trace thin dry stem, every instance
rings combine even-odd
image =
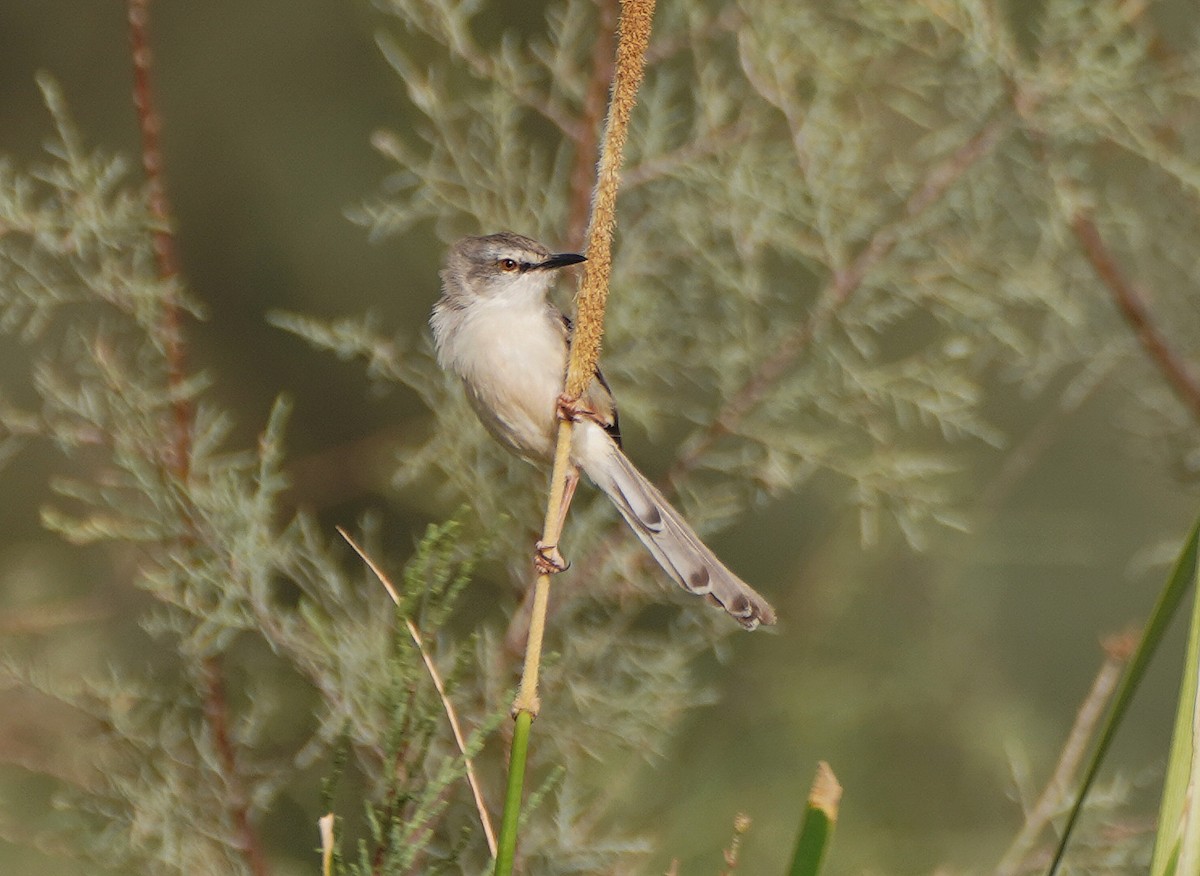
[[[593,378],[597,368],[611,268],[611,250],[620,173],[629,122],[643,74],[655,3],[651,0],[626,0],[622,5],[618,37],[617,58],[608,117],[597,175],[597,182],[587,240],[587,257],[577,303],[577,316],[566,383],[566,395],[578,399]]]
[[[1189,410],[1194,418],[1200,421],[1200,382],[1157,325],[1144,297],[1137,288],[1125,275],[1115,256],[1105,242],[1092,218],[1080,209],[1072,218],[1071,228],[1087,259],[1100,279],[1109,290],[1123,317],[1133,330],[1144,350],[1180,400]]]
[[[148,207],[157,227],[153,231],[154,247],[160,278],[168,282],[176,282],[181,275],[172,226],[172,212],[163,181],[163,162],[160,143],[161,120],[156,107],[152,85],[152,58],[148,29],[150,0],[130,0],[128,13],[134,78],[133,100],[137,112],[142,144],[142,161],[147,180]],[[186,348],[183,336],[180,308],[170,296],[163,301],[159,328],[166,359],[168,389],[172,390],[173,438],[168,464],[173,474],[182,481],[188,480],[191,464],[191,434],[194,411],[183,391],[186,379]]]
[[[417,648],[445,711],[456,744],[463,758],[467,781],[472,793],[490,853],[494,859],[497,852],[497,844],[495,834],[473,763],[466,750],[467,744],[455,709],[446,692],[444,681],[425,646],[419,631],[409,617],[405,616],[404,621],[409,634]],[[364,562],[384,587],[396,606],[400,608],[401,602],[399,593],[383,570],[343,528],[337,527],[338,532]]]
[[[229,729],[229,715],[222,668],[217,658],[207,658],[201,668],[204,693],[203,700],[203,713],[212,736],[227,791],[227,802],[236,832],[238,849],[244,856],[250,872],[257,876],[267,876],[270,872],[261,841],[250,814],[250,802],[245,790],[238,765],[236,748]]]
[[[1130,650],[1118,641],[1105,646],[1106,657],[1076,717],[1053,772],[1034,805],[1026,813],[1025,821],[995,871],[996,876],[1014,876],[1031,868],[1030,856],[1034,854],[1036,841],[1052,818],[1062,810],[1065,796],[1068,792],[1100,720],[1120,678],[1123,667],[1130,655]]]
[[[526,656],[523,666],[521,681],[512,709],[514,715],[523,710],[535,716],[540,712],[540,697],[538,693],[540,666],[540,657],[543,644],[546,617],[548,605],[550,578],[545,574],[540,574],[535,582],[534,597],[526,646]]]
[[[154,100],[152,55],[149,36],[149,0],[129,0],[128,15],[134,86],[132,95],[141,133],[142,161],[147,180],[148,209],[154,222],[153,241],[160,279],[169,285],[180,282],[181,271],[172,228],[172,212],[163,181],[163,161],[160,142],[162,122]],[[266,876],[270,872],[262,842],[251,815],[251,803],[239,770],[236,747],[230,729],[230,718],[222,666],[218,657],[207,657],[200,666],[204,718],[211,735],[226,785],[229,814],[236,830],[238,847],[254,876]],[[167,387],[171,394],[172,439],[162,458],[167,471],[182,483],[188,482],[191,474],[193,407],[185,392],[187,373],[187,355],[180,310],[172,288],[163,297],[158,325],[158,339],[164,352]],[[182,540],[185,544],[194,540],[194,531],[184,511],[184,521],[188,528]]]

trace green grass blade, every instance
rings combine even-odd
[[[1200,702],[1200,602],[1199,598],[1194,602],[1183,678],[1165,779],[1150,876],[1200,872],[1200,807],[1186,805],[1189,800],[1195,800],[1200,783],[1200,765],[1195,756],[1198,745],[1197,709]],[[1200,566],[1194,571],[1200,575]]]
[[[1138,647],[1126,669],[1109,714],[1069,815],[1047,876],[1054,876],[1061,862],[1072,832],[1081,813],[1086,796],[1100,768],[1131,701],[1144,676],[1149,664],[1184,596],[1193,582],[1196,568],[1197,544],[1200,533],[1200,519],[1195,524],[1157,601]]]
[[[516,714],[510,757],[506,796],[498,840],[494,876],[511,876],[514,866],[516,844],[523,791],[523,785],[532,717],[528,711],[522,710]]]
[[[828,764],[822,761],[818,766],[809,796],[788,876],[817,876],[836,822],[842,789]]]

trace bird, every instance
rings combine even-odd
[[[561,512],[564,516],[582,471],[612,502],[622,517],[669,577],[689,593],[702,596],[723,609],[746,630],[776,623],[776,614],[767,601],[718,559],[656,486],[638,470],[623,452],[616,405],[611,390],[598,368],[578,401],[564,397],[572,322],[547,298],[559,270],[587,260],[582,254],[553,251],[529,237],[508,231],[462,238],[449,247],[441,274],[441,293],[430,318],[437,361],[442,368],[460,378],[467,398],[483,425],[502,446],[538,466],[553,461],[559,417],[575,420],[567,485]],[[555,545],[539,545],[535,564],[545,573],[567,568]]]

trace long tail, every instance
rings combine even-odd
[[[639,472],[603,430],[586,426],[576,431],[580,443],[574,454],[578,463],[593,482],[608,495],[629,525],[668,575],[688,592],[703,596],[723,609],[749,631],[761,624],[775,624],[775,612],[764,598],[722,564],[654,485]]]

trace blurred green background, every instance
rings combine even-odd
[[[833,873],[989,870],[1021,823],[1010,771],[1017,763],[1040,789],[1102,657],[1099,640],[1144,619],[1164,576],[1166,555],[1195,512],[1194,492],[1164,460],[1131,441],[1110,415],[1113,400],[1101,389],[1077,412],[1061,418],[1021,478],[1004,481],[1004,453],[977,452],[966,493],[987,502],[969,534],[943,533],[920,554],[893,540],[867,550],[860,545],[857,516],[821,485],[765,506],[715,542],[715,549],[772,597],[785,620],[778,634],[735,638],[730,659],[701,667],[723,695],[718,705],[694,712],[665,760],[653,762],[619,811],[664,830],[648,874],[679,856],[684,873],[714,873],[737,811],[755,819],[743,855],[745,873],[780,872],[775,850],[789,845],[816,760],[829,760],[847,790],[830,866]],[[283,391],[297,403],[287,441],[295,461],[296,498],[330,523],[349,520],[366,507],[384,510],[395,545],[411,543],[426,517],[386,488],[386,459],[370,452],[398,429],[419,428],[420,405],[402,391],[374,393],[358,367],[315,352],[264,322],[273,308],[330,316],[370,311],[399,336],[417,335],[436,296],[440,246],[428,227],[379,244],[345,219],[343,211],[378,190],[389,167],[368,145],[372,130],[406,126],[402,89],[372,43],[377,21],[365,3],[220,0],[198,3],[159,0],[151,8],[168,189],[188,284],[208,315],[188,328],[193,366],[211,375],[217,400],[238,417],[236,444],[252,444],[274,397]],[[0,151],[22,166],[37,162],[52,128],[33,77],[42,70],[58,79],[87,143],[129,156],[132,174],[139,173],[125,5],[114,0],[0,0]],[[142,598],[90,575],[88,550],[66,548],[37,522],[59,459],[54,449],[34,444],[0,472],[0,614],[60,603],[84,608],[96,617],[47,631],[3,627],[2,652],[60,671],[90,671],[111,661],[137,661],[142,639],[131,630]],[[1108,773],[1135,780],[1135,811],[1152,814],[1169,731],[1183,635],[1176,630],[1125,728]],[[23,715],[21,698],[9,698],[0,720],[0,796],[10,812],[39,801],[46,787],[20,767],[23,752],[38,746],[38,715]],[[316,799],[300,799],[266,826],[288,872],[314,872]],[[1010,435],[1025,435],[1051,408],[1011,387],[998,387],[988,411]],[[12,842],[0,846],[0,872],[83,873],[79,866]],[[4,390],[22,398],[25,354],[5,340],[0,348]],[[631,453],[652,470],[671,454],[642,440]],[[355,467],[328,475],[330,459],[350,459]],[[523,6],[518,15],[539,22],[539,9]]]

